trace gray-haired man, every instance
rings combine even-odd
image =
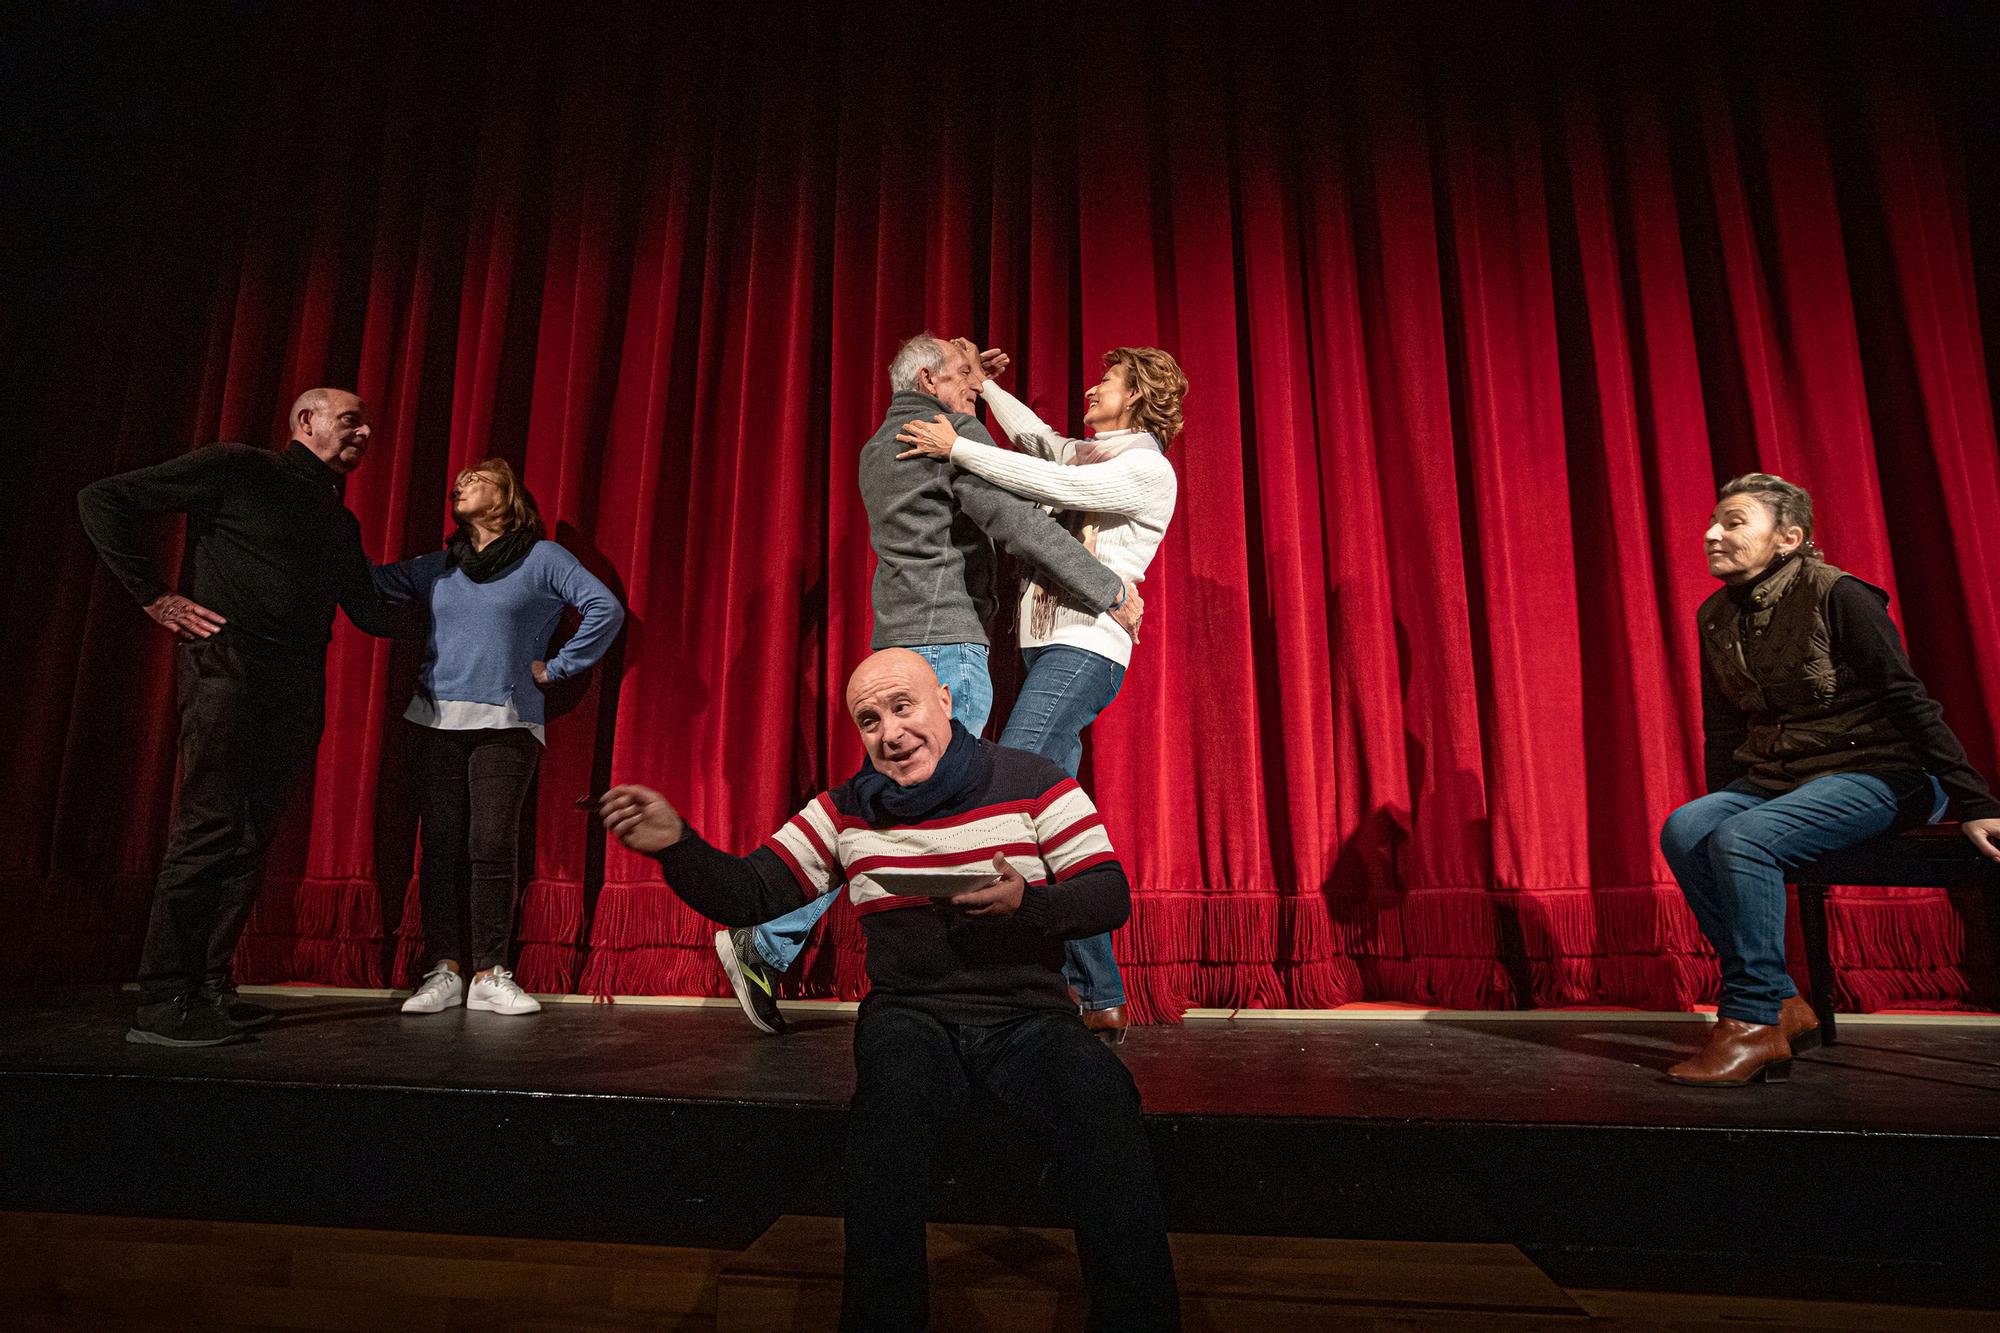
[[[995,608],[995,542],[1037,569],[1069,602],[1095,613],[1108,611],[1135,636],[1144,607],[1136,589],[1101,564],[1064,526],[1039,506],[961,469],[925,466],[922,459],[901,459],[897,435],[908,422],[945,413],[960,437],[991,445],[991,436],[970,413],[988,371],[965,340],[946,340],[925,332],[902,343],[888,369],[892,397],[883,423],[860,450],[859,481],[878,563],[872,586],[874,649],[909,648],[927,661],[950,694],[952,716],[976,738],[984,730],[993,703],[986,625]],[[770,973],[788,971],[820,917],[837,895],[825,895],[771,923],[717,932],[716,947],[735,994],[755,1026],[772,1033],[784,1030]]]

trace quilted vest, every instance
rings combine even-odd
[[[1788,790],[1816,777],[1842,772],[1921,768],[1920,757],[1892,723],[1879,696],[1861,685],[1833,656],[1824,609],[1826,596],[1844,573],[1814,554],[1797,558],[1758,585],[1745,608],[1724,588],[1705,600],[1698,613],[1702,652],[1723,693],[1744,716],[1748,733],[1733,755],[1749,779],[1761,786]]]

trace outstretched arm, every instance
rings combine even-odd
[[[433,552],[401,561],[373,566],[370,571],[372,580],[379,595],[393,606],[407,605],[421,599],[433,576],[426,570],[426,561],[441,566],[442,553]]]
[[[348,513],[345,518],[337,586],[337,600],[350,621],[365,633],[382,638],[395,637],[407,627],[409,617],[385,600],[361,545],[358,522]]]
[[[604,826],[627,848],[655,858],[669,887],[698,913],[727,927],[750,926],[780,916],[802,905],[807,899],[797,878],[770,848],[759,848],[746,857],[733,856],[710,845],[693,832],[670,803],[656,791],[629,783],[608,790],[598,804]]]
[[[1078,442],[1066,437],[1045,422],[1023,402],[989,378],[980,386],[980,393],[993,417],[1017,449],[1038,458],[1062,462]]]
[[[948,460],[1019,496],[1059,508],[1136,517],[1173,499],[1178,484],[1163,457],[1150,450],[1130,450],[1101,463],[1073,466],[998,448],[952,434],[942,414],[931,422],[912,421],[897,438],[914,447],[900,458],[919,453]]]

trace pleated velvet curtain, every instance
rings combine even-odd
[[[1690,1005],[1713,995],[1716,972],[1654,846],[1662,816],[1701,789],[1694,607],[1711,588],[1697,542],[1719,478],[1764,467],[1812,488],[1831,560],[1892,590],[1914,660],[1985,773],[2000,741],[2000,482],[1989,363],[1998,219],[1968,186],[1992,160],[1936,10],[1823,6],[1082,7],[1048,4],[978,17],[872,5],[703,9],[409,6],[108,12],[65,49],[101,73],[59,146],[81,164],[50,196],[93,207],[47,242],[64,311],[43,344],[52,438],[28,460],[8,602],[10,800],[0,804],[1,969],[28,976],[123,976],[133,963],[174,774],[171,645],[99,568],[73,517],[78,485],[218,438],[277,443],[297,388],[351,382],[376,410],[376,445],[347,492],[377,560],[434,547],[455,470],[494,453],[518,465],[557,537],[628,603],[627,630],[601,669],[558,695],[532,817],[516,971],[532,989],[721,994],[707,926],[571,806],[611,780],[659,786],[713,842],[745,851],[861,759],[840,689],[869,644],[871,558],[854,460],[884,409],[891,351],[924,327],[1010,350],[1014,391],[1071,429],[1106,347],[1164,345],[1190,375],[1179,510],[1148,581],[1145,634],[1119,700],[1088,735],[1085,773],[1137,890],[1118,949],[1141,1014],[1384,1000],[1458,1006]],[[339,626],[329,657],[327,738],[239,956],[242,979],[401,984],[420,953],[402,722],[416,655]],[[1960,901],[1925,890],[1843,890],[1832,910],[1847,1003],[1970,1005],[1994,998]],[[858,930],[840,907],[793,989],[852,997],[862,986]],[[1003,707],[1020,669],[996,643]]]

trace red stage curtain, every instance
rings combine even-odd
[[[2000,705],[2000,472],[1980,300],[1992,311],[1996,225],[1968,190],[1991,148],[1952,53],[1951,9],[1574,5],[1106,10],[1051,4],[998,16],[841,5],[684,12],[421,7],[111,11],[62,48],[97,74],[69,90],[48,275],[65,308],[41,359],[54,433],[32,459],[7,598],[12,799],[0,807],[1,968],[18,976],[122,976],[131,968],[172,788],[171,645],[96,566],[70,502],[81,483],[218,438],[279,442],[291,394],[310,383],[356,384],[382,424],[348,496],[378,559],[435,545],[453,472],[490,453],[516,461],[559,538],[629,603],[628,630],[603,669],[558,700],[537,795],[517,971],[532,988],[720,994],[707,926],[571,807],[610,779],[656,784],[714,841],[744,851],[861,758],[839,694],[868,640],[870,555],[853,460],[886,403],[885,363],[901,338],[926,327],[1009,349],[1017,393],[1072,427],[1105,347],[1162,344],[1190,374],[1180,509],[1147,586],[1146,632],[1120,699],[1091,733],[1085,772],[1138,890],[1118,947],[1140,1015],[1170,1019],[1189,1006],[1693,1004],[1713,994],[1715,970],[1654,846],[1662,816],[1700,790],[1694,606],[1711,588],[1697,545],[1719,478],[1763,466],[1813,488],[1832,560],[1893,590],[1914,658],[1983,772],[1994,774]],[[313,793],[281,849],[239,958],[243,980],[403,983],[419,950],[401,722],[414,656],[340,626],[329,659],[328,727]],[[1941,892],[1837,894],[1833,939],[1848,1005],[1990,1003],[1960,909]],[[794,988],[851,997],[862,982],[853,917],[838,909]],[[1004,699],[1020,670],[996,647]]]

